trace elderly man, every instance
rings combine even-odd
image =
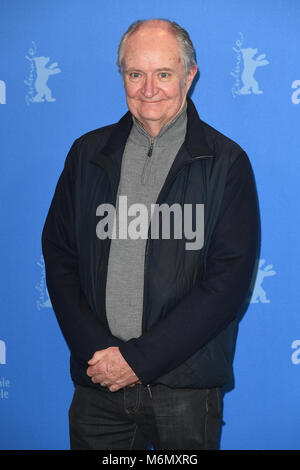
[[[69,413],[71,449],[146,449],[150,442],[155,449],[215,449],[219,447],[222,418],[222,391],[233,379],[232,363],[238,320],[246,304],[259,246],[259,214],[254,177],[248,157],[238,145],[202,121],[187,93],[197,72],[194,48],[187,32],[176,23],[165,20],[136,21],[124,34],[119,47],[118,64],[122,75],[129,110],[118,123],[91,131],[75,140],[69,152],[46,219],[42,239],[48,289],[56,316],[71,352],[71,375],[76,388]],[[154,205],[195,209],[174,224],[169,236],[149,236],[153,220],[147,222],[148,236],[129,236],[125,226],[137,205],[151,211]],[[175,234],[175,229],[192,221],[195,227],[199,207],[204,207],[204,242],[187,248],[187,233]],[[103,230],[104,214],[111,207],[115,208],[113,229],[119,219],[119,233]],[[124,215],[124,197],[130,210]],[[162,227],[164,220],[159,219],[158,227]]]

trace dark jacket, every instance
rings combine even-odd
[[[232,362],[239,318],[248,296],[259,247],[259,213],[254,176],[248,157],[240,146],[200,120],[192,101],[188,97],[186,138],[173,163],[156,203],[204,204],[204,246],[200,250],[185,250],[186,239],[148,239],[145,252],[144,297],[141,337],[124,342],[110,333],[105,310],[105,295],[110,238],[100,240],[96,235],[96,226],[100,219],[95,215],[98,204],[107,203],[115,205],[124,147],[132,125],[132,116],[128,111],[118,123],[89,132],[75,140],[67,156],[62,174],[59,179],[42,234],[42,243],[48,289],[54,311],[71,353],[71,375],[74,382],[86,386],[97,387],[86,374],[87,362],[95,351],[117,345],[125,359],[144,384],[160,382],[171,387],[207,388],[226,385],[233,380]]]

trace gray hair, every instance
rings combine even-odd
[[[175,22],[165,19],[159,19],[152,20],[154,19],[146,20],[138,20],[132,23],[122,37],[118,48],[118,52],[117,65],[121,74],[123,74],[124,70],[124,66],[123,62],[124,56],[124,46],[126,41],[139,27],[148,22],[153,21],[161,21],[167,23],[171,32],[173,33],[177,40],[179,44],[181,51],[181,58],[184,64],[185,68],[185,73],[186,77],[191,68],[197,64],[196,59],[196,55],[194,47],[189,35],[187,31]]]

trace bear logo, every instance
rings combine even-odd
[[[238,92],[243,95],[252,93],[257,94],[262,94],[264,91],[260,90],[257,80],[253,77],[257,67],[262,66],[269,64],[268,60],[265,59],[266,54],[260,54],[257,58],[253,57],[257,54],[257,48],[253,49],[254,48],[241,48],[243,59],[244,68],[241,75],[241,79],[243,84],[242,88]]]
[[[253,294],[251,299],[251,303],[258,303],[259,301],[262,303],[270,303],[270,301],[267,297],[265,290],[262,287],[262,283],[265,277],[273,276],[277,272],[273,269],[273,265],[268,265],[263,268],[262,267],[265,263],[265,259],[260,259],[259,262],[258,271],[254,289]]]
[[[36,95],[32,99],[31,101],[36,102],[41,102],[45,101],[52,102],[56,101],[56,99],[52,97],[51,91],[47,84],[48,79],[50,75],[56,74],[62,72],[57,66],[57,62],[52,63],[50,66],[46,67],[46,66],[50,59],[49,57],[39,56],[41,57],[34,57],[32,60],[34,61],[37,75],[35,82]]]
[[[0,104],[6,104],[6,85],[4,81],[2,80],[0,80]]]

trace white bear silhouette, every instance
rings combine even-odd
[[[6,85],[4,81],[0,80],[0,104],[6,104]]]
[[[32,99],[32,101],[37,102],[43,102],[45,97],[48,102],[56,101],[56,99],[52,97],[51,89],[47,86],[47,82],[50,75],[59,73],[62,71],[57,67],[57,62],[52,63],[48,68],[46,65],[49,61],[49,57],[39,56],[41,57],[36,57],[32,59],[35,62],[37,77],[35,81],[35,86],[37,93]]]
[[[274,265],[269,265],[265,266],[262,270],[262,266],[264,265],[265,261],[264,259],[260,259],[259,263],[257,276],[255,285],[251,301],[251,303],[258,303],[259,301],[263,303],[270,303],[270,300],[268,299],[267,298],[265,290],[262,287],[262,283],[265,277],[272,276],[276,274],[276,271],[272,269]]]
[[[258,82],[254,79],[254,74],[258,66],[263,66],[269,64],[268,60],[263,60],[267,54],[261,54],[256,58],[253,57],[257,54],[257,48],[253,49],[254,48],[242,48],[241,51],[243,56],[244,68],[243,73],[242,71],[241,79],[243,83],[243,87],[239,91],[240,94],[250,94],[252,89],[253,94],[260,94],[264,93],[259,88]]]

